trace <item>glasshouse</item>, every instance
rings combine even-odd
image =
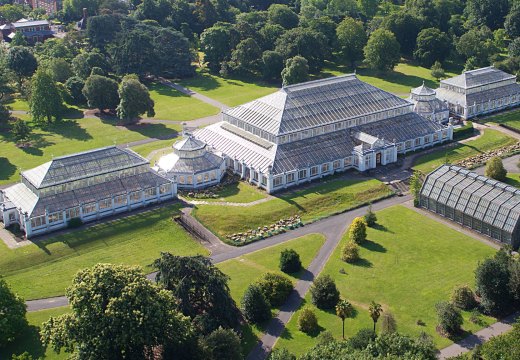
[[[447,103],[436,98],[436,91],[426,86],[423,81],[422,86],[412,89],[410,96],[407,100],[414,104],[413,110],[420,115],[427,119],[436,121],[444,124],[449,121],[449,109]]]
[[[465,119],[469,119],[476,116],[499,111],[508,108],[516,107],[520,105],[520,85],[516,81],[516,76],[507,73],[491,66],[489,67],[467,71],[455,77],[440,81],[440,88],[436,89],[437,98],[447,102],[451,113]]]
[[[151,170],[148,161],[131,150],[111,146],[66,156],[58,157],[44,164],[21,173],[21,182],[0,191],[0,218],[6,227],[13,225],[18,225],[28,238],[34,235],[45,233],[71,225],[71,221],[77,224],[137,208],[152,203],[174,198],[177,192],[175,183]]]
[[[163,175],[176,182],[180,189],[198,189],[218,184],[224,175],[226,168],[224,158],[208,150],[206,144],[194,138],[190,134],[186,134],[186,138],[174,144],[172,153],[165,155],[158,160],[154,169]]]
[[[501,242],[510,245],[517,249],[520,244],[519,226],[520,210],[520,190],[506,184],[477,174],[459,166],[449,165],[443,165],[427,176],[420,192],[420,206],[443,216]]]
[[[224,156],[228,168],[253,184],[272,192],[351,168],[363,171],[398,161],[397,154],[416,150],[453,139],[452,127],[424,118],[412,110],[414,104],[359,80],[355,74],[350,74],[283,87],[274,93],[223,112],[223,121],[195,131],[192,135],[207,144]]]

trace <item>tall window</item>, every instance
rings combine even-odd
[[[96,203],[90,203],[82,206],[82,212],[83,214],[87,214],[91,213],[96,212]]]
[[[150,188],[144,190],[145,198],[147,198],[154,197],[156,194],[156,188],[154,187]]]
[[[137,191],[130,193],[130,201],[132,202],[136,202],[140,200],[141,198],[141,191]]]
[[[313,166],[312,168],[311,166],[310,173],[311,171],[311,176],[316,176],[318,173],[318,168],[317,166]]]
[[[112,200],[110,199],[104,199],[99,201],[99,208],[100,210],[105,209],[111,208],[112,206]]]
[[[80,208],[78,207],[73,207],[75,208],[67,209],[66,212],[66,218],[69,219],[76,218],[80,216]]]
[[[321,170],[322,168],[322,173],[325,173],[329,171],[329,165],[327,162],[326,164],[322,164]]]
[[[31,226],[32,228],[36,228],[42,226],[43,226],[46,224],[46,220],[45,216],[38,216],[40,217],[35,217],[31,219]]]
[[[51,223],[58,222],[62,222],[63,220],[63,213],[64,212],[60,211],[48,215],[48,220],[49,224]]]
[[[287,173],[287,178],[286,178],[287,183],[291,183],[295,181],[295,173],[289,173],[288,175]]]
[[[307,177],[307,170],[305,169],[301,170],[299,172],[299,179],[303,179]]]
[[[122,206],[127,204],[127,195],[119,195],[114,197],[114,204],[117,208],[117,206]]]
[[[274,187],[278,187],[278,186],[282,185],[282,176],[278,176],[273,179],[273,185]]]
[[[159,191],[160,194],[170,193],[171,191],[171,185],[172,184],[168,183],[160,186]]]

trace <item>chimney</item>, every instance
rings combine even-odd
[[[82,9],[83,11],[83,19],[86,20],[88,16],[87,9],[88,8],[84,8]]]

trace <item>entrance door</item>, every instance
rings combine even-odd
[[[381,156],[382,156],[381,152],[377,152],[379,153],[376,153],[376,165],[380,165],[381,163]]]

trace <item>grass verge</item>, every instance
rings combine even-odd
[[[220,190],[214,192],[217,198],[193,198],[186,196],[188,200],[202,201],[213,202],[226,202],[243,203],[247,203],[263,199],[267,197],[267,194],[256,187],[247,183],[243,181],[239,181],[232,184],[227,185]]]

